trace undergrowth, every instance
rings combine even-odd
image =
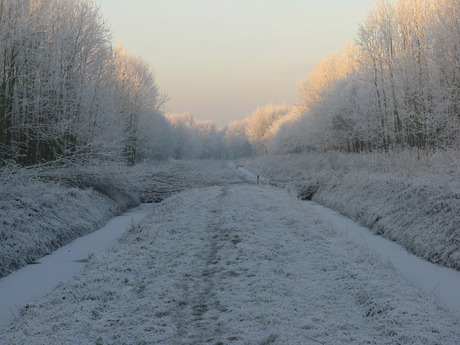
[[[436,263],[460,270],[460,179],[460,153],[455,151],[433,153],[419,152],[402,152],[390,155],[381,153],[365,154],[345,154],[335,152],[263,157],[245,163],[249,168],[280,186],[287,188],[296,192],[300,198],[315,201],[334,209],[364,225],[376,233],[400,244],[416,255]]]

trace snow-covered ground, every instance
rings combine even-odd
[[[27,304],[51,292],[60,282],[67,281],[84,267],[90,256],[102,253],[108,249],[117,245],[123,233],[133,226],[137,225],[153,208],[153,204],[143,204],[112,219],[103,227],[97,231],[77,239],[65,246],[27,266],[10,274],[6,277],[0,279],[0,329],[6,327],[20,310]]]
[[[362,243],[358,244],[337,232],[334,226],[324,221],[309,205],[292,195],[271,186],[232,182],[215,186],[187,190],[171,197],[155,208],[140,226],[128,232],[117,247],[101,255],[93,256],[83,271],[71,280],[58,286],[51,294],[28,305],[11,325],[0,334],[2,344],[276,344],[458,344],[460,337],[459,319],[442,306],[435,296],[422,292],[403,276],[390,264]]]
[[[133,167],[111,162],[104,163],[96,162],[90,165],[59,167],[52,166],[43,168],[25,169],[15,168],[11,170],[3,168],[0,172],[0,277],[5,276],[68,243],[74,239],[96,230],[105,224],[109,219],[142,202],[151,202],[158,201],[178,191],[190,188],[240,180],[224,161],[169,161],[140,164]]]
[[[312,201],[305,201],[324,221],[330,224],[337,230],[356,242],[364,244],[368,248],[373,250],[383,259],[387,259],[402,275],[410,280],[419,288],[426,293],[435,296],[452,312],[460,319],[460,271],[431,263],[412,254],[407,251],[401,246],[394,242],[372,233],[370,229],[361,226],[352,220],[329,208]],[[244,167],[238,167],[239,171],[251,179],[257,179],[257,174]],[[259,180],[263,183],[270,183],[269,179],[259,176]]]
[[[442,302],[446,308],[447,308],[460,319],[460,271],[435,264],[420,258],[408,252],[401,246],[394,242],[374,234],[367,228],[361,226],[350,219],[326,207],[314,202],[306,201],[307,204],[313,209],[327,222],[333,225],[336,229],[355,241],[373,250],[380,255],[383,260],[387,259],[402,275],[410,280],[419,288],[427,294],[434,296]]]
[[[407,251],[401,246],[394,242],[372,233],[370,229],[361,226],[352,220],[329,208],[312,201],[305,201],[323,220],[331,225],[340,232],[356,242],[360,243],[373,250],[382,258],[392,264],[403,276],[407,278],[423,291],[428,294],[436,296],[444,305],[447,308],[460,319],[460,272],[456,270],[431,263],[412,254]],[[254,180],[258,176],[252,171],[243,167],[238,167],[239,171],[248,177]],[[259,180],[263,183],[271,183],[268,179],[259,176]]]
[[[371,229],[375,233],[398,243],[417,256],[445,266],[460,270],[460,151],[452,150],[427,154],[426,152],[403,152],[391,154],[378,153],[366,154],[346,154],[338,152],[296,154],[284,156],[267,156],[246,162],[245,166],[279,186],[295,192],[305,199],[310,199],[335,210]]]

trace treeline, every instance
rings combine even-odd
[[[122,161],[131,164],[141,161],[169,158],[182,159],[219,158],[243,156],[251,153],[251,148],[246,139],[245,128],[230,124],[228,131],[216,128],[215,123],[198,121],[189,114],[167,114],[164,108],[166,97],[160,93],[153,72],[141,58],[132,55],[122,47],[114,45],[110,32],[94,2],[83,0],[0,0],[0,167],[10,163],[26,166],[72,160],[99,159]],[[243,145],[238,139],[244,135]]]
[[[310,115],[306,125],[315,133],[316,141],[310,144],[328,149],[334,148],[352,151],[380,149],[385,151],[404,148],[433,149],[451,147],[459,144],[460,122],[460,32],[459,24],[460,0],[409,0],[391,1],[383,0],[376,3],[376,8],[369,13],[367,19],[360,27],[354,44],[348,46],[340,52],[324,60],[300,87],[301,108]]]
[[[107,157],[132,163],[148,157],[160,158],[168,155],[169,124],[161,112],[164,98],[159,92],[153,73],[145,62],[112,43],[110,33],[97,8],[92,1],[78,0],[0,0],[0,166],[11,162],[27,166],[66,158]]]
[[[0,166],[11,163],[27,166],[64,159],[103,158],[133,163],[144,160],[169,158],[236,158],[267,153],[278,154],[308,151],[338,150],[352,152],[380,150],[457,148],[460,140],[460,31],[459,24],[460,0],[421,0],[379,1],[360,27],[354,43],[320,61],[298,88],[299,102],[295,106],[269,105],[258,108],[247,120],[231,122],[225,129],[217,129],[214,123],[197,121],[188,114],[166,114],[164,107],[166,97],[160,93],[153,73],[145,62],[112,43],[110,33],[94,3],[86,0],[0,0]]]
[[[121,47],[113,47],[109,32],[93,2],[81,0],[1,0],[0,5],[0,158],[3,163],[10,161],[24,165],[31,165],[75,156],[102,155],[118,155],[131,162],[145,155],[163,139],[164,135],[160,127],[168,127],[160,112],[162,98],[155,83],[152,72],[142,60],[129,54]],[[139,148],[148,141],[148,146]]]
[[[409,0],[391,1],[376,1],[376,8],[370,11],[364,23],[360,25],[355,42],[349,44],[340,51],[325,58],[319,62],[298,88],[299,103],[288,111],[279,112],[279,107],[269,106],[257,110],[252,116],[239,124],[246,126],[247,137],[257,152],[279,154],[313,150],[317,151],[336,150],[355,152],[379,150],[384,151],[408,149],[432,150],[450,148],[458,148],[460,141],[460,0]],[[255,121],[261,127],[254,132]]]

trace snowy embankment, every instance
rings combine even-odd
[[[460,153],[453,151],[428,157],[421,155],[405,153],[390,157],[380,154],[366,154],[354,155],[334,153],[263,157],[253,161],[246,162],[247,167],[276,184],[297,192],[301,198],[315,201],[350,217],[374,232],[398,243],[418,256],[436,263],[460,270],[460,179]]]
[[[49,345],[80,344],[271,344],[455,344],[460,338],[460,326],[457,319],[440,307],[432,296],[422,294],[389,265],[364,246],[355,243],[337,233],[333,227],[323,222],[307,204],[276,188],[244,184],[222,184],[218,186],[189,190],[172,196],[156,207],[140,226],[128,231],[119,246],[100,256],[93,256],[84,270],[70,281],[62,284],[50,294],[23,309],[11,326],[0,333],[4,345],[45,344]]]
[[[160,163],[130,167],[114,164],[60,168],[22,169],[10,170],[4,169],[0,174],[0,278],[75,239],[99,228],[112,217],[142,202],[158,201],[175,192],[194,186],[204,186],[227,178],[231,180],[230,172],[225,172],[222,162],[169,161]]]
[[[135,226],[152,211],[154,204],[142,204],[108,221],[104,227],[89,234],[76,239],[47,256],[37,259],[35,263],[22,268],[0,279],[0,330],[8,326],[22,308],[35,300],[48,294],[62,282],[67,281],[84,268],[90,256],[101,254],[105,251],[116,246],[124,233],[131,228]]]

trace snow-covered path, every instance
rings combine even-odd
[[[455,317],[440,307],[434,299],[422,293],[373,252],[337,233],[331,225],[325,224],[307,204],[280,190],[268,186],[234,184],[185,191],[168,199],[155,209],[139,228],[126,234],[121,245],[101,256],[92,258],[83,272],[72,280],[59,286],[53,293],[26,308],[15,323],[0,335],[0,344],[309,344],[457,344],[460,340],[460,326]]]

